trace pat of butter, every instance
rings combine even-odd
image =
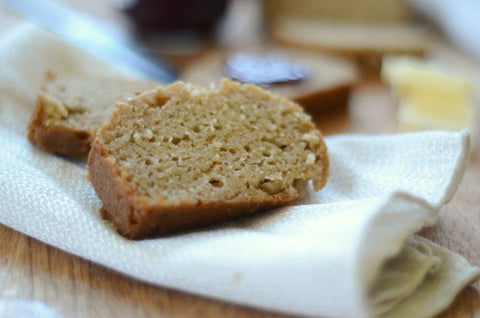
[[[471,95],[472,89],[470,82],[463,76],[430,63],[409,57],[388,57],[383,60],[381,77],[384,82],[388,84],[399,101],[397,116],[399,123],[399,129],[405,131],[412,131],[432,129],[457,130],[466,129],[473,130],[474,124],[473,108]]]
[[[464,129],[473,130],[473,122],[472,120],[473,116],[471,108],[466,108],[466,112],[458,112],[453,116],[450,117],[446,116],[433,116],[428,112],[424,112],[415,104],[410,104],[407,102],[401,102],[397,111],[397,115],[400,131],[417,131],[430,129],[433,130],[441,130],[458,131]]]
[[[410,57],[387,57],[383,60],[382,69],[382,79],[393,87],[400,95],[421,94],[425,93],[446,96],[460,96],[470,94],[471,90],[471,84],[464,77],[449,70],[443,69],[439,66]]]

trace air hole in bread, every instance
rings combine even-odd
[[[213,178],[209,180],[209,183],[213,186],[218,188],[223,187],[223,182],[219,179]]]
[[[200,126],[198,125],[194,125],[192,129],[195,133],[199,133],[201,130]]]
[[[174,137],[173,137],[171,141],[172,144],[177,145],[180,143],[181,139],[182,138]]]

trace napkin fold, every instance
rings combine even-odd
[[[101,204],[86,177],[85,162],[74,162],[44,153],[26,140],[26,130],[45,71],[50,68],[60,75],[94,74],[129,77],[116,68],[69,45],[60,39],[29,23],[19,23],[0,34],[0,179],[1,223],[51,245],[145,282],[231,302],[279,312],[311,316],[354,317],[430,317],[446,308],[458,292],[480,276],[480,269],[469,264],[463,257],[414,234],[422,228],[435,223],[439,209],[452,198],[463,175],[469,158],[470,140],[467,132],[428,132],[377,136],[346,135],[326,138],[331,164],[330,178],[325,188],[317,193],[311,192],[295,205],[274,210],[246,219],[179,235],[139,241],[130,241],[118,235],[99,215]]]

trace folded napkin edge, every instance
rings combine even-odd
[[[360,293],[359,298],[363,300],[363,308],[369,308],[370,306],[368,295],[369,288],[377,277],[383,264],[389,259],[398,254],[411,236],[426,226],[431,226],[436,223],[438,212],[440,207],[430,203],[425,199],[414,195],[405,191],[396,191],[386,196],[370,216],[363,229],[362,235],[358,241],[356,250],[357,268],[357,286],[356,290]],[[403,211],[401,220],[397,218],[395,211],[395,206],[402,206]],[[375,249],[371,249],[370,246],[375,246]],[[383,238],[378,241],[378,237]]]

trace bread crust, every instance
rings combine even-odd
[[[136,196],[133,190],[129,188],[122,178],[113,161],[106,154],[101,140],[96,139],[89,154],[88,163],[90,180],[98,196],[104,204],[101,210],[102,217],[114,224],[119,234],[130,239],[141,239],[161,235],[167,235],[237,219],[267,209],[288,205],[298,198],[298,193],[291,192],[287,193],[283,192],[272,196],[267,199],[258,200],[252,199],[248,200],[204,202],[194,203],[185,201],[175,206],[167,205],[162,202],[152,202],[145,198]]]

